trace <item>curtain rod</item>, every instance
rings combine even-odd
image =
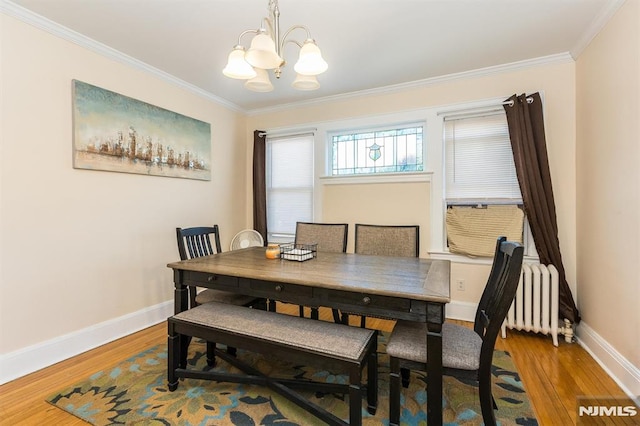
[[[304,128],[300,129],[294,129],[278,131],[269,130],[262,132],[257,133],[260,137],[267,136],[292,136],[310,133],[315,133],[317,130],[317,128]]]
[[[501,111],[503,111],[502,105],[514,106],[514,102],[511,100],[501,102],[497,100],[493,102],[489,102],[474,107],[462,108],[454,108],[438,112],[437,115],[451,118],[452,117],[461,116],[469,114],[483,114]],[[533,102],[533,98],[530,96],[526,98],[528,104],[531,104]]]
[[[502,102],[502,105],[507,105],[511,107],[514,105],[514,101],[512,100],[508,100],[510,101],[506,101]],[[533,103],[534,99],[530,96],[526,98],[527,103],[529,104]]]

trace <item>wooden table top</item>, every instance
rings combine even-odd
[[[302,262],[278,259],[266,259],[264,247],[247,248],[178,262],[168,263],[168,267],[177,270],[190,271],[268,281],[295,284],[346,291],[367,293],[442,303],[448,303],[450,299],[450,262],[446,260],[438,260],[419,258],[375,256],[355,254],[318,252],[316,258]]]

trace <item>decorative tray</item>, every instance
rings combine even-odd
[[[280,244],[280,258],[287,260],[299,261],[300,262],[316,258],[317,254],[317,244]]]

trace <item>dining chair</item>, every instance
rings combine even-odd
[[[221,247],[219,229],[218,224],[208,227],[176,228],[176,233],[179,256],[181,260],[185,260],[211,255],[222,252]],[[227,303],[228,304],[265,309],[266,301],[263,299],[221,290],[213,289],[205,289],[199,292],[195,286],[188,287],[189,297],[189,308],[211,302]],[[207,342],[207,363],[211,366],[215,365],[215,342]],[[235,348],[228,347],[227,352],[233,356],[236,352]]]
[[[474,380],[478,383],[480,404],[484,425],[496,425],[494,408],[497,408],[491,392],[491,376],[492,360],[496,339],[502,324],[515,295],[520,278],[523,256],[523,246],[516,242],[506,241],[506,237],[500,237],[497,242],[492,268],[477,308],[473,329],[461,325],[445,322],[442,327],[442,356],[443,374]],[[403,387],[409,387],[409,369],[425,371],[427,359],[426,344],[427,328],[425,323],[400,320],[396,324],[390,336],[387,347],[390,363],[390,399],[389,413],[390,425],[398,425],[400,418],[401,377]]]
[[[410,257],[419,257],[419,225],[383,225],[355,224],[355,254],[361,254],[387,256]],[[366,316],[361,314],[361,327],[366,327]],[[348,313],[343,313],[343,322],[348,324]]]
[[[321,252],[342,253],[346,252],[348,231],[348,224],[344,223],[325,223],[303,222],[297,222],[294,244],[317,244],[317,251]],[[336,309],[332,309],[333,316],[335,323],[340,323],[341,319],[340,312]],[[311,307],[311,318],[318,319],[318,307]],[[304,306],[299,305],[299,316],[304,318]]]

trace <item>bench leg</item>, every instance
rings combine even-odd
[[[400,362],[398,358],[390,357],[390,368],[389,410],[389,425],[399,425],[400,413],[400,400],[401,396],[400,394],[401,390],[400,385]]]
[[[378,399],[378,361],[377,352],[375,349],[370,355],[367,364],[367,395],[368,411],[371,415],[375,415],[377,409]]]
[[[362,426],[362,371],[357,367],[350,372],[349,398],[349,425],[353,425]]]
[[[174,371],[179,367],[180,353],[180,335],[174,333],[173,324],[169,323],[168,326],[168,341],[167,345],[168,351],[168,362],[167,366],[168,384],[168,389],[171,391],[176,391],[178,384],[178,380]]]

